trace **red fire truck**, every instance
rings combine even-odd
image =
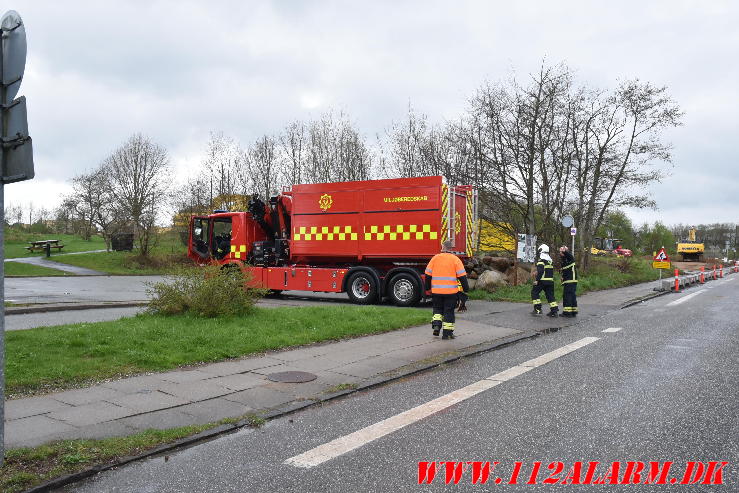
[[[353,302],[363,304],[373,303],[386,297],[399,306],[416,305],[424,295],[423,272],[429,259],[440,251],[442,242],[450,238],[454,245],[454,253],[463,258],[472,255],[477,218],[475,190],[470,186],[448,186],[442,176],[428,177],[296,185],[265,202],[255,195],[244,212],[215,211],[212,215],[191,217],[188,256],[200,264],[237,265],[251,274],[253,285],[279,292],[287,289],[320,292],[346,292]]]

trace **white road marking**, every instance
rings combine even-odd
[[[613,333],[622,330],[622,328],[612,327],[611,327],[602,331],[602,332],[609,333]]]
[[[587,345],[598,340],[598,337],[586,337],[575,342],[562,347],[469,385],[352,433],[326,443],[284,461],[285,464],[306,468],[314,467],[389,434],[487,390],[528,371]]]
[[[669,307],[670,306],[674,306],[682,303],[706,291],[704,290],[706,289],[702,289],[698,291],[697,292],[686,295],[678,299],[666,304],[665,306]]]

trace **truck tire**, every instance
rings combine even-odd
[[[399,273],[392,277],[388,285],[387,294],[390,299],[396,306],[405,307],[417,305],[420,300],[422,295],[420,283],[416,277],[409,273]]]
[[[351,301],[357,304],[371,304],[375,302],[378,296],[378,285],[375,279],[369,272],[363,271],[359,271],[352,274],[347,281],[347,293]]]

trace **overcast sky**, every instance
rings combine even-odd
[[[736,138],[737,134],[739,73],[739,8],[737,2],[555,2],[547,1],[507,2],[299,1],[32,1],[5,2],[3,9],[16,9],[25,22],[28,40],[28,62],[20,94],[28,98],[30,132],[33,138],[36,179],[5,187],[6,201],[54,208],[74,175],[92,168],[133,133],[143,132],[167,148],[180,177],[196,169],[211,131],[221,131],[245,145],[266,133],[278,133],[290,120],[314,118],[329,108],[345,110],[369,142],[404,115],[410,102],[416,110],[439,122],[459,116],[473,90],[486,80],[495,81],[536,70],[543,58],[552,63],[564,62],[576,71],[578,82],[609,89],[621,80],[635,77],[669,87],[669,92],[685,112],[684,125],[666,135],[674,147],[674,166],[665,170],[671,175],[650,189],[659,211],[628,211],[635,223],[658,220],[668,223],[739,222]]]

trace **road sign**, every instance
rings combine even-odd
[[[569,215],[565,215],[561,220],[561,222],[562,226],[568,228],[573,226],[574,222],[574,218]]]
[[[2,107],[2,130],[0,134],[2,146],[2,167],[0,171],[0,176],[2,183],[11,183],[34,178],[34,170],[32,146],[31,139],[28,133],[26,102],[25,97],[13,99],[18,92],[24,73],[27,49],[25,30],[23,23],[16,11],[9,11],[0,20],[0,27],[2,31],[2,39],[0,49],[0,103]]]
[[[670,269],[670,263],[671,265],[670,259],[666,252],[664,248],[661,248],[654,257],[653,262],[653,268],[658,269]]]
[[[577,229],[576,227],[572,227],[571,229],[570,227],[570,232],[571,236],[575,236],[577,233]]]
[[[2,85],[7,87],[6,99],[1,103],[6,104],[12,100],[18,92],[25,69],[27,49],[25,29],[22,21],[18,13],[11,10],[4,14],[0,22],[3,37],[2,44]]]

